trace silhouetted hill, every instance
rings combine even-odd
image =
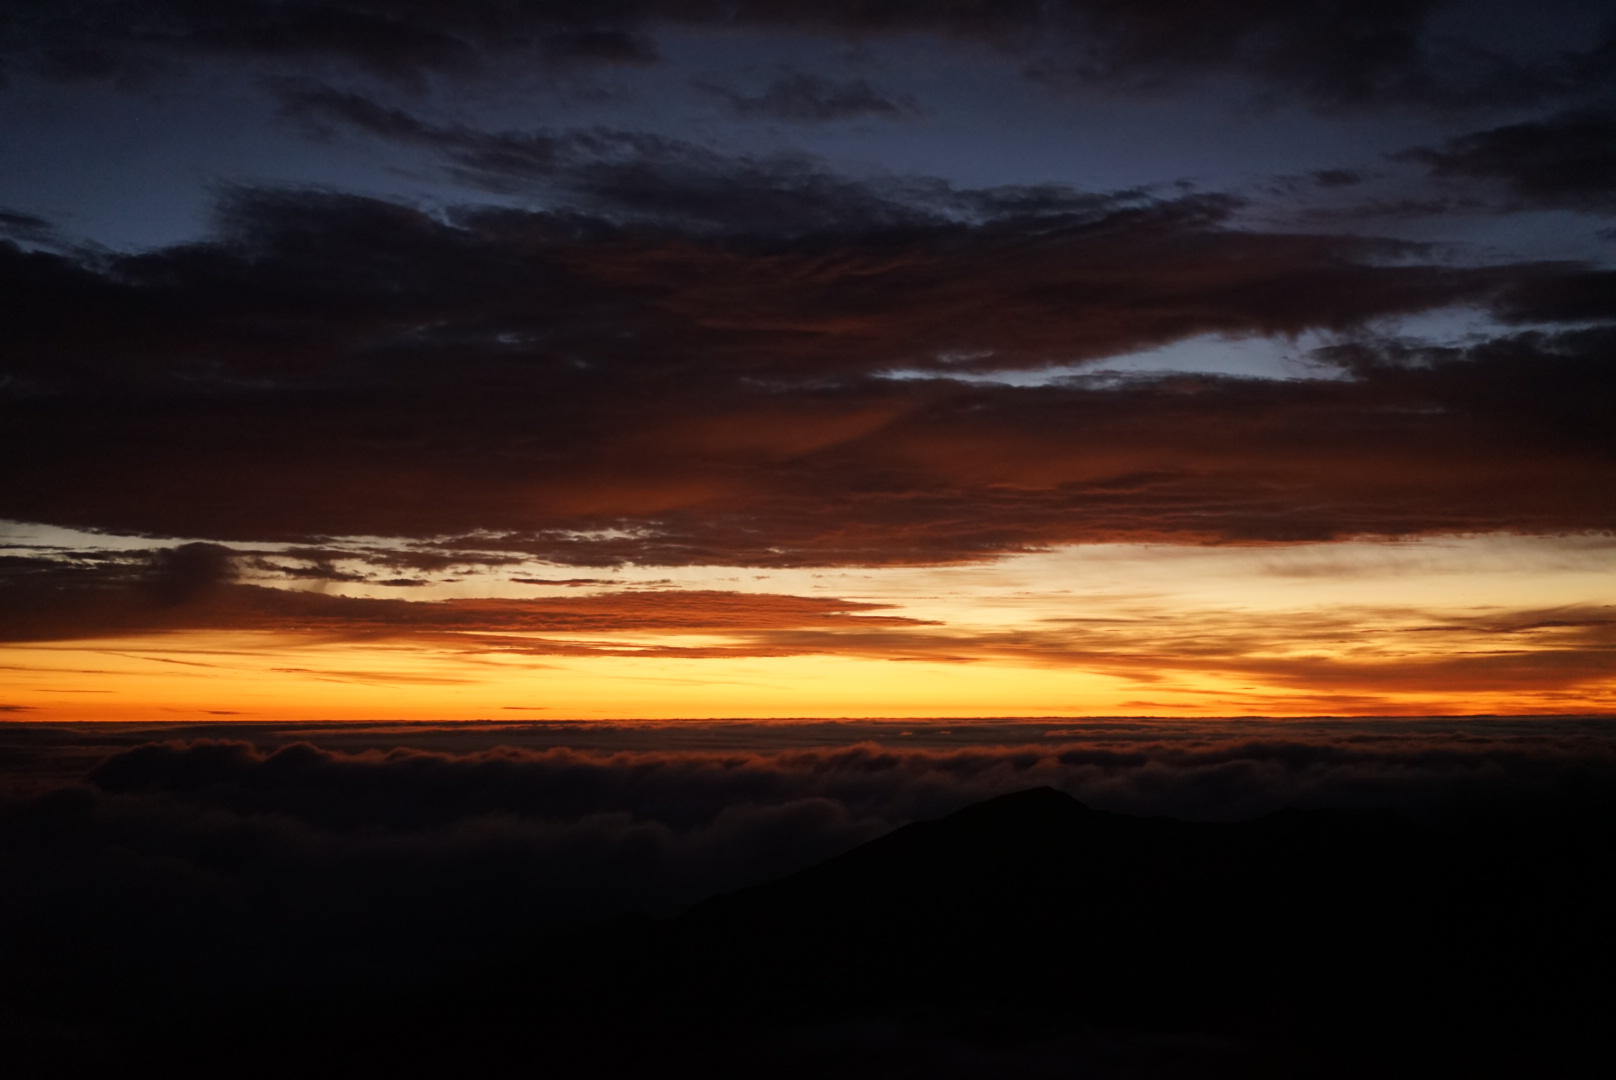
[[[872,1023],[999,1046],[1102,1033],[1158,1044],[1164,1039],[1214,1040],[1238,1063],[1302,1053],[1317,1067],[1389,1071],[1413,1054],[1491,1063],[1553,1052],[1562,1060],[1584,1051],[1598,1013],[1589,1006],[1609,949],[1597,887],[1545,837],[1533,848],[1500,851],[1436,835],[1392,813],[1286,810],[1244,823],[1214,824],[1103,813],[1049,788],[992,799],[936,821],[919,822],[785,879],[703,902],[676,920],[615,929],[581,946],[599,974],[581,981],[589,996],[631,1013],[651,1008],[681,1031],[728,1025],[751,1031]]]
[[[393,1072],[465,1066],[489,1076],[511,1061],[548,1076],[698,1069],[711,1076],[1366,1076],[1462,1069],[1464,1074],[1602,1075],[1611,950],[1606,851],[1565,833],[1502,845],[1434,833],[1392,813],[1284,810],[1249,822],[1218,824],[1102,813],[1047,787],[1004,796],[893,833],[789,877],[703,902],[673,920],[618,919],[527,947],[496,968],[424,994],[376,991],[307,1005],[259,1003],[250,1014],[221,1012],[198,1062],[231,1053],[231,1040],[268,1023],[281,1035],[259,1051],[259,1062],[354,1060]]]
[[[1092,1023],[1262,1028],[1270,1012],[1290,1012],[1301,988],[1358,974],[1371,953],[1377,968],[1406,966],[1389,940],[1446,935],[1427,899],[1444,886],[1418,832],[1396,818],[1286,814],[1232,827],[1095,812],[1047,788],[996,799],[935,822],[920,822],[785,880],[705,902],[663,930],[656,947],[669,951],[668,967],[713,972],[706,989],[717,994],[734,984],[775,985],[768,998],[790,997],[794,1007],[827,1014],[870,1011],[948,1015],[950,1024],[1027,1031],[1072,1014]]]

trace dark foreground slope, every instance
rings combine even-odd
[[[802,873],[700,904],[675,920],[624,919],[514,950],[500,965],[444,986],[395,994],[374,987],[286,1002],[228,1003],[190,1017],[109,1018],[85,1025],[55,1014],[28,1045],[60,1066],[136,1055],[163,1059],[174,1071],[336,1070],[379,1075],[447,1070],[479,1075],[682,1074],[781,1076],[1365,1076],[1394,1074],[1607,1075],[1611,965],[1609,853],[1588,836],[1555,834],[1481,840],[1433,834],[1393,814],[1291,810],[1232,825],[1100,813],[1048,788],[993,799],[937,821],[915,823]]]

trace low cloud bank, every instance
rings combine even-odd
[[[498,747],[453,754],[410,748],[348,752],[301,743],[262,747],[231,739],[154,742],[112,753],[75,782],[17,787],[0,799],[0,863],[10,884],[0,902],[0,957],[40,993],[74,996],[90,985],[134,994],[155,1009],[221,993],[304,993],[433,977],[504,956],[562,926],[630,911],[671,912],[705,896],[790,873],[912,820],[934,817],[1000,793],[1050,784],[1104,810],[1228,820],[1290,806],[1392,807],[1432,825],[1497,837],[1616,822],[1616,739],[1607,721],[1433,727],[1390,722],[1304,728],[1275,725],[1269,737],[1235,725],[1047,733],[1040,745],[907,749],[865,743],[813,750],[620,752]]]

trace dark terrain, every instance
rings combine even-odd
[[[139,1060],[177,1074],[721,1075],[791,1077],[1610,1075],[1611,890],[1604,830],[1494,829],[1485,835],[1433,831],[1390,812],[1289,810],[1230,825],[1098,812],[1048,787],[991,799],[936,821],[917,822],[793,876],[703,902],[675,919],[626,918],[516,944],[500,965],[428,987],[317,987],[295,1000],[199,1001],[181,1016],[115,996],[33,996],[12,985],[12,1064],[48,1075],[109,1071]]]

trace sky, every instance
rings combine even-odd
[[[756,718],[1606,715],[1616,712],[1616,16],[1610,3],[1422,2],[700,2],[17,0],[0,21],[0,717],[18,721],[254,722]]]

